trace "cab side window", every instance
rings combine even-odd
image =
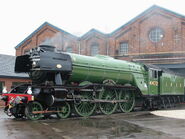
[[[157,71],[155,70],[151,70],[150,75],[150,77],[154,78],[158,78]]]

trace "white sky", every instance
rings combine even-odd
[[[97,29],[105,33],[110,33],[136,16],[154,4],[158,5],[181,14],[185,15],[185,0],[0,0],[0,54],[4,54],[15,55],[15,51],[14,47],[24,39],[30,34],[37,28],[46,21],[66,31],[75,35],[81,36],[88,31],[93,28]]]

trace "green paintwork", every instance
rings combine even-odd
[[[160,71],[157,70],[149,69],[148,74],[149,72],[148,77],[148,95],[158,95],[160,93],[159,90],[159,85],[160,83],[158,81],[158,72]],[[155,78],[154,73],[156,73],[156,77]]]
[[[95,83],[103,83],[103,81],[108,80],[106,79],[112,80],[117,84],[123,84],[121,85],[129,84],[134,86],[138,86],[141,91],[143,94],[147,94],[147,90],[146,85],[144,85],[145,74],[146,72],[144,68],[143,69],[143,65],[126,61],[114,59],[113,57],[99,55],[95,57],[86,56],[74,54],[68,54],[71,56],[73,68],[71,78],[70,76],[70,81],[82,83],[81,82],[87,81]],[[136,78],[140,78],[143,82],[143,84],[138,82]]]
[[[161,77],[160,78],[160,94],[165,95],[174,94],[183,95],[184,93],[184,78],[179,76],[168,73],[163,73]]]
[[[139,88],[143,95],[148,95],[148,79],[147,75],[144,75],[147,73],[143,74],[145,73],[142,74],[138,73],[133,73],[134,81],[134,86],[137,86]]]
[[[80,55],[69,53],[70,56],[72,60],[72,69],[73,69],[70,77],[69,82],[76,82],[80,83],[88,81],[90,83],[103,83],[103,81],[107,80],[111,80],[117,84],[125,85],[129,85],[137,87],[141,92],[144,95],[157,95],[162,94],[160,95],[171,94],[181,94],[181,96],[184,92],[184,81],[183,77],[180,77],[170,73],[166,73],[166,72],[159,69],[148,68],[141,64],[126,61],[114,59],[114,58],[107,56],[98,55],[94,57]],[[151,74],[152,70],[156,71],[157,77],[152,77]]]
[[[160,71],[151,69],[149,69],[148,80],[148,95],[184,95],[184,77],[182,77],[178,76],[173,73],[169,73],[164,71]],[[152,75],[152,71],[155,71],[157,73],[157,77],[153,77]]]

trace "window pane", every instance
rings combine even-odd
[[[164,34],[163,35],[163,30],[159,28],[155,28],[151,30],[149,34],[149,39],[153,42],[158,42],[163,38]]]
[[[91,48],[91,56],[95,56],[95,55],[99,54],[99,49],[98,45],[92,45]]]
[[[124,42],[125,43],[120,43],[119,55],[129,54],[128,53],[128,43]]]

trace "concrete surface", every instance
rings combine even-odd
[[[171,118],[156,116],[147,111],[132,112],[127,114],[123,113],[114,114],[110,116],[101,115],[97,116],[90,117],[89,119],[79,118],[75,117],[63,120],[59,120],[54,117],[50,119],[44,120],[35,121],[21,120],[17,120],[11,117],[6,116],[1,108],[0,113],[0,139],[181,139],[185,138],[185,120],[179,119]]]

